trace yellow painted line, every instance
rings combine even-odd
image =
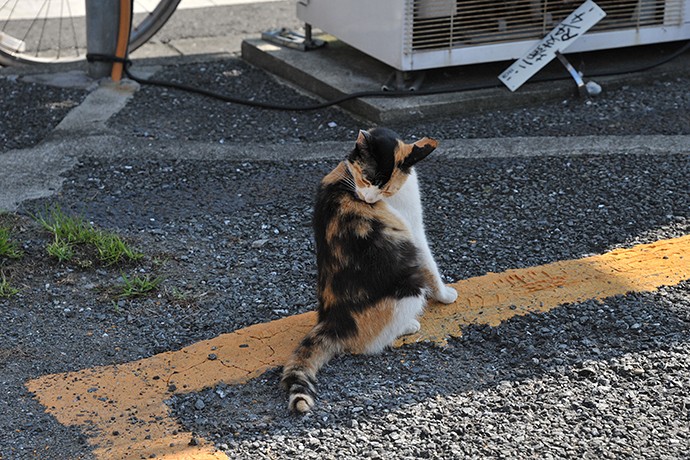
[[[103,460],[149,458],[153,453],[157,459],[179,460],[184,459],[227,459],[223,453],[215,452],[212,444],[202,439],[194,447],[190,443],[192,436],[170,417],[170,411],[163,401],[175,394],[195,392],[222,382],[231,384],[245,382],[264,373],[268,369],[282,365],[296,345],[315,322],[315,313],[307,313],[245,328],[205,341],[199,342],[175,352],[167,352],[134,362],[46,376],[28,382],[27,387],[61,424],[79,426],[89,435],[96,457]]]
[[[486,324],[494,326],[509,318],[534,312],[544,312],[567,303],[581,302],[592,299],[601,299],[630,292],[644,292],[653,291],[664,285],[671,286],[690,278],[690,234],[683,237],[634,246],[629,249],[617,249],[604,254],[573,260],[562,261],[525,269],[513,269],[500,273],[489,273],[483,276],[459,281],[453,285],[459,293],[459,298],[454,304],[446,305],[437,304],[427,309],[420,320],[422,326],[419,333],[399,340],[398,344],[429,340],[442,344],[450,337],[461,336],[461,326],[472,324]]]
[[[174,352],[167,352],[134,362],[46,376],[28,382],[27,387],[60,423],[79,427],[86,433],[98,459],[131,459],[148,458],[153,454],[157,459],[182,460],[228,459],[224,453],[216,452],[212,443],[202,439],[190,444],[192,437],[172,418],[165,400],[174,394],[195,392],[222,382],[229,384],[243,383],[283,363],[299,341],[315,322],[315,313],[307,313],[256,325],[189,346]],[[531,268],[510,270],[460,281],[453,285],[461,295],[453,305],[431,304],[424,314],[420,333],[398,341],[397,346],[421,340],[432,340],[441,344],[449,337],[460,336],[462,326],[475,323],[495,325],[514,316],[547,311],[562,304],[609,297],[630,292],[652,291],[664,285],[675,285],[690,278],[690,235],[576,260],[563,261]]]

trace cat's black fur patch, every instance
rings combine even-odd
[[[387,183],[390,179],[396,166],[395,163],[394,153],[398,142],[399,136],[393,131],[387,128],[374,128],[367,133],[366,138],[366,146],[356,145],[347,159],[352,162],[359,160],[364,160],[365,168],[365,174],[372,185],[381,186]]]
[[[299,374],[292,374],[284,378],[281,383],[283,384],[285,388],[293,392],[298,393],[303,393],[313,397],[314,398],[316,397],[316,393],[313,389],[316,384],[316,380]]]
[[[430,145],[426,145],[422,147],[415,146],[412,147],[412,151],[405,160],[400,166],[404,172],[409,173],[409,171],[415,164],[423,159],[431,153],[434,149],[436,148]]]

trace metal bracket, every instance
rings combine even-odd
[[[266,41],[272,43],[282,46],[303,51],[307,51],[319,48],[325,45],[325,41],[317,39],[313,39],[311,35],[311,26],[307,23],[305,26],[305,34],[303,35],[286,28],[274,29],[262,33],[261,38]]]
[[[403,71],[395,70],[388,78],[382,86],[382,91],[418,91],[421,87],[426,75],[425,72],[417,72],[410,78],[407,78],[411,76]]]
[[[581,74],[575,69],[560,51],[555,51],[556,56],[563,66],[566,68],[577,84],[578,94],[583,97],[590,96],[595,96],[601,93],[601,86],[593,81],[584,82]]]

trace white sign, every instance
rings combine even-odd
[[[556,56],[556,51],[561,52],[571,45],[574,41],[607,15],[594,1],[587,0],[549,33],[538,43],[529,50],[523,57],[516,61],[498,77],[510,90],[514,91],[540,70]]]

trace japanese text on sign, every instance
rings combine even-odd
[[[516,61],[507,69],[499,75],[499,79],[513,92],[541,69],[556,56],[556,51],[561,52],[569,46],[579,37],[607,15],[594,1],[588,0],[573,12],[521,58]]]

